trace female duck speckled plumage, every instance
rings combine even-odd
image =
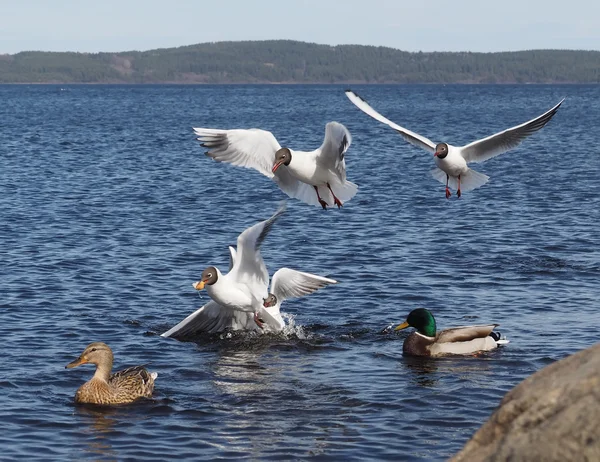
[[[403,346],[403,354],[414,356],[439,356],[447,354],[468,354],[495,349],[499,345],[506,344],[509,340],[500,340],[500,333],[492,331],[498,324],[467,326],[452,328],[437,332],[435,320],[431,312],[423,307],[410,312],[405,322],[397,326],[394,330],[401,330],[410,326],[418,330],[410,334],[405,340]]]
[[[107,405],[124,404],[130,403],[141,397],[151,398],[154,387],[154,382],[158,374],[154,372],[150,373],[142,366],[134,366],[111,374],[114,356],[109,346],[101,342],[90,343],[76,360],[68,364],[65,368],[73,368],[83,364],[91,363],[96,365],[96,370],[93,378],[81,386],[77,391],[74,399],[76,403]]]

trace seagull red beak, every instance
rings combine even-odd
[[[437,151],[434,153],[434,157],[437,157],[439,154]]]
[[[275,173],[277,169],[281,166],[283,162],[279,161],[281,162],[277,162],[274,166],[273,165],[272,172]]]

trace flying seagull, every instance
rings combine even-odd
[[[460,147],[454,146],[445,142],[435,143],[425,137],[400,126],[391,121],[372,108],[362,97],[350,90],[346,90],[346,95],[354,105],[370,116],[398,131],[405,140],[414,145],[433,153],[437,168],[432,171],[432,176],[439,181],[446,184],[446,199],[451,196],[449,186],[457,190],[457,196],[461,197],[461,191],[470,191],[483,185],[489,180],[488,176],[468,168],[468,162],[482,162],[516,147],[527,137],[546,125],[556,113],[564,100],[564,98],[555,106],[543,114],[529,121]]]
[[[272,178],[287,195],[310,205],[322,206],[324,210],[329,206],[335,205],[339,208],[356,194],[358,186],[346,179],[345,154],[351,144],[352,138],[346,127],[337,122],[330,122],[326,125],[324,143],[314,151],[306,152],[293,150],[287,147],[282,147],[271,132],[258,129],[237,129],[227,130],[204,128],[193,129],[203,147],[209,149],[205,154],[219,162],[224,162],[257,170],[267,177]]]

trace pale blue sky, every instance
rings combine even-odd
[[[288,0],[169,0],[104,0],[100,1],[76,0],[0,0],[0,53],[14,53],[27,50],[96,52],[103,51],[145,50],[186,45],[210,41],[239,40],[288,39],[330,44],[358,44],[387,46],[409,51],[494,51],[551,48],[600,50],[600,0],[501,0],[494,2],[483,0]]]

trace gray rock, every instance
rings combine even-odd
[[[473,436],[459,453],[452,458],[451,462],[500,461],[600,461],[600,342],[594,346],[565,358],[542,369],[526,379],[505,395],[499,407],[488,420]]]

